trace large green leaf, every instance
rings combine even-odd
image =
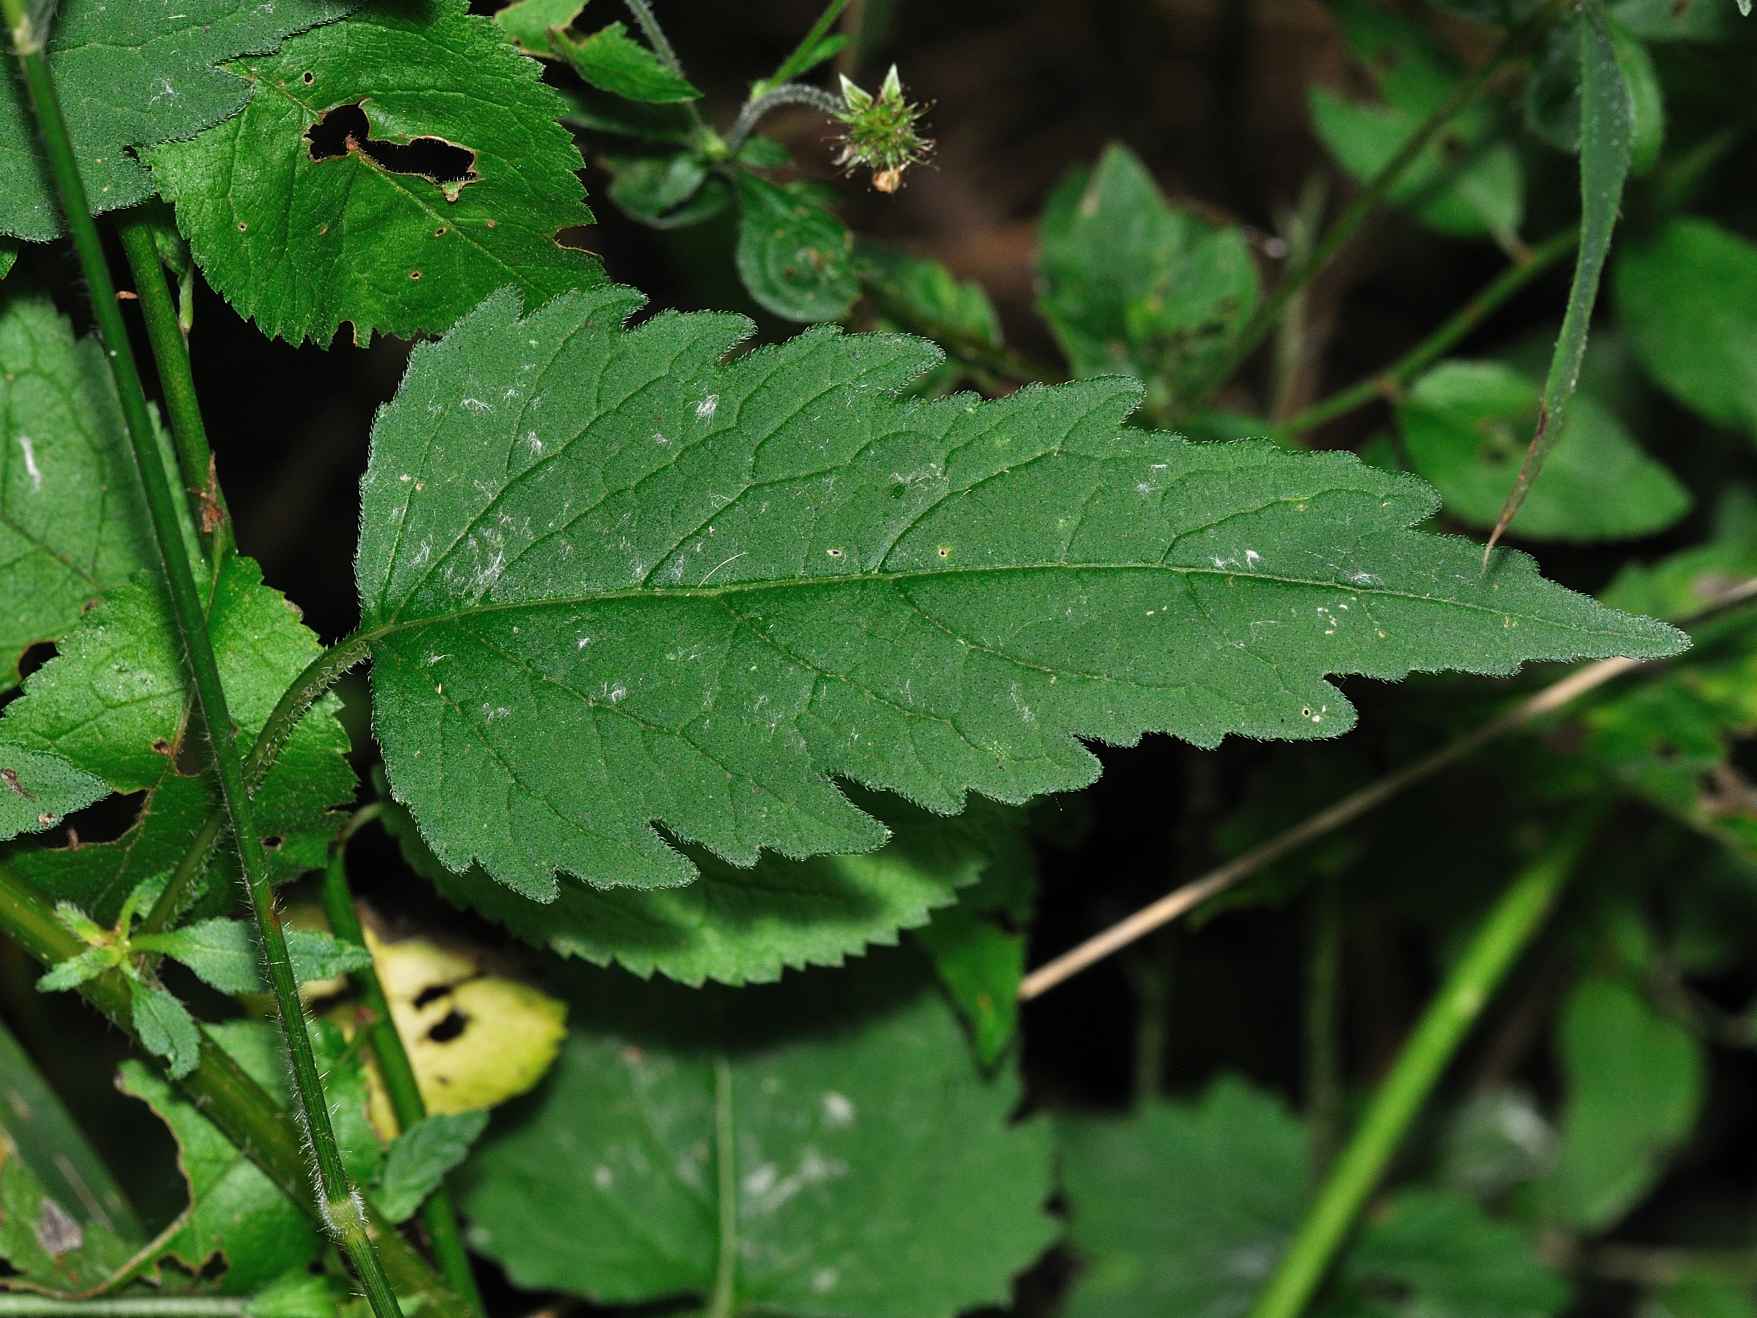
[[[1004,844],[1000,808],[974,809],[951,820],[870,796],[862,798],[894,831],[884,848],[867,854],[823,856],[795,862],[767,856],[745,870],[699,853],[700,876],[689,885],[651,890],[598,888],[564,875],[555,903],[540,907],[475,870],[455,875],[432,855],[405,809],[388,802],[383,820],[410,865],[450,901],[493,919],[536,946],[605,966],[614,962],[642,976],[658,973],[687,984],[771,982],[789,968],[838,964],[874,944],[894,944],[899,931],[925,924],[932,910],[953,903],[960,888],[975,883]]]
[[[1540,412],[1540,383],[1499,362],[1444,362],[1418,380],[1398,402],[1397,419],[1412,470],[1436,484],[1449,514],[1469,526],[1486,529],[1494,525],[1511,480],[1521,464]],[[1689,511],[1690,495],[1665,467],[1647,455],[1609,409],[1584,396],[1570,408],[1569,441],[1555,451],[1523,506],[1514,531],[1523,538],[1582,541],[1639,536],[1665,529]]]
[[[359,343],[377,332],[405,335],[444,329],[496,287],[512,284],[534,301],[602,281],[596,257],[557,244],[559,231],[592,222],[576,173],[584,162],[559,121],[567,103],[540,81],[540,68],[489,20],[469,15],[465,0],[412,0],[407,4],[372,6],[347,21],[290,41],[278,55],[243,61],[236,68],[256,89],[243,112],[189,141],[171,142],[147,154],[159,189],[176,204],[177,220],[209,282],[270,335],[327,342],[345,320]]]
[[[100,344],[94,339],[76,340],[69,324],[46,300],[10,294],[0,301],[0,522],[0,692],[16,685],[21,654],[33,643],[59,640],[98,596],[156,561],[156,552],[129,458],[114,386]]]
[[[397,398],[379,414],[363,488],[358,580],[373,666],[374,720],[395,795],[412,808],[435,855],[454,871],[479,861],[491,876],[538,899],[553,899],[558,869],[600,885],[659,887],[688,882],[695,870],[651,825],[745,866],[765,847],[793,857],[876,849],[886,833],[833,787],[832,774],[898,793],[940,813],[958,811],[970,790],[1007,802],[1091,783],[1098,763],[1075,735],[1126,745],[1155,730],[1210,747],[1227,735],[1313,739],[1345,732],[1355,715],[1327,672],[1395,678],[1420,668],[1507,674],[1528,658],[1676,653],[1683,637],[1542,581],[1530,559],[1507,553],[1486,573],[1472,544],[1407,531],[1434,511],[1428,487],[1364,467],[1349,454],[1292,454],[1265,443],[1199,444],[1122,427],[1140,388],[1115,378],[1020,392],[1000,401],[897,402],[892,394],[940,359],[930,344],[897,336],[844,336],[829,327],[725,363],[750,326],[739,316],[662,314],[623,332],[639,295],[610,288],[562,298],[522,318],[514,295],[498,294],[439,343],[418,347]]]
[[[1587,977],[1570,993],[1558,1025],[1558,1040],[1567,1089],[1557,1167],[1543,1187],[1545,1203],[1567,1226],[1597,1232],[1614,1225],[1654,1187],[1672,1154],[1693,1126],[1704,1098],[1706,1062],[1702,1046],[1684,1025],[1656,1010],[1635,987],[1611,978]]]
[[[1620,321],[1639,360],[1654,381],[1688,407],[1711,420],[1757,436],[1757,359],[1743,347],[1757,334],[1757,246],[1701,218],[1671,219],[1654,232],[1627,241],[1611,273]]]
[[[1169,206],[1141,161],[1128,149],[1115,145],[1107,148],[1094,171],[1075,171],[1056,188],[1042,218],[1038,263],[1042,281],[1038,305],[1077,375],[1132,374],[1147,385],[1149,405],[1159,411],[1202,390],[1259,298],[1259,278],[1245,235],[1239,228],[1218,226],[1186,210]]]
[[[167,601],[154,581],[141,580],[114,591],[63,640],[59,655],[33,674],[0,720],[0,740],[62,757],[121,793],[145,792],[139,818],[115,841],[18,850],[7,862],[42,889],[108,921],[136,882],[173,866],[220,799],[212,774],[191,775],[177,763],[194,728],[180,640]],[[232,715],[247,739],[254,737],[284,690],[320,649],[286,598],[264,586],[254,561],[231,558],[210,603],[209,624]],[[351,798],[355,781],[345,758],[348,744],[332,697],[305,716],[255,794],[256,813],[277,878],[320,867],[336,823],[330,808]],[[221,847],[215,870],[230,875],[236,864],[230,848]]]
[[[133,150],[196,133],[235,113],[251,94],[248,82],[217,66],[239,56],[271,51],[288,35],[346,14],[360,0],[180,0],[175,4],[114,3],[110,0],[64,0],[53,11],[48,57],[85,186],[95,214],[131,205],[150,197],[154,185]],[[21,80],[9,75],[0,81],[0,232],[44,242],[62,230],[58,202],[39,151]]]
[[[164,1255],[200,1272],[218,1256],[226,1265],[222,1288],[229,1293],[248,1293],[313,1260],[323,1242],[301,1206],[295,1204],[193,1104],[186,1100],[154,1069],[137,1061],[123,1062],[117,1087],[147,1103],[168,1126],[176,1139],[189,1202],[176,1227],[159,1241]],[[359,1182],[369,1181],[383,1153],[366,1117],[366,1080],[357,1055],[347,1049],[334,1027],[315,1021],[311,1025],[336,1133],[349,1174]],[[260,1022],[239,1021],[206,1027],[208,1035],[252,1078],[283,1103],[289,1098],[285,1055],[275,1027]]]
[[[1426,29],[1400,12],[1363,0],[1347,0],[1338,6],[1348,45],[1360,67],[1377,84],[1382,103],[1358,103],[1320,86],[1309,93],[1314,126],[1319,137],[1353,178],[1364,182],[1379,172],[1453,92],[1463,75]],[[1390,190],[1389,199],[1435,231],[1466,236],[1490,233],[1507,239],[1516,233],[1523,213],[1523,181],[1517,156],[1508,144],[1496,139],[1496,110],[1479,101],[1455,115],[1442,133],[1422,151]]]
[[[0,1262],[8,1266],[0,1278],[0,1294],[16,1289],[69,1298],[102,1290],[126,1278],[144,1242],[104,1216],[91,1214],[82,1199],[52,1186],[21,1154],[12,1127],[18,1110],[10,1106],[0,1110]]]
[[[712,1293],[716,1312],[844,1318],[947,1318],[977,1304],[1006,1302],[1010,1280],[1052,1242],[1056,1227],[1042,1207],[1052,1187],[1048,1130],[1042,1123],[1008,1124],[1020,1094],[1016,1077],[981,1078],[951,1012],[916,965],[893,952],[845,972],[815,972],[769,988],[688,990],[597,973],[581,980],[571,1013],[574,1030],[549,1082],[522,1110],[512,1108],[462,1171],[462,1200],[476,1247],[502,1264],[517,1285],[621,1304]]]

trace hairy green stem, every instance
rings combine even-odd
[[[33,1318],[186,1318],[223,1318],[227,1316],[248,1314],[255,1297],[193,1296],[159,1296],[105,1297],[81,1300],[60,1300],[25,1294],[0,1294],[0,1315],[18,1315]]]
[[[680,79],[688,80],[682,63],[658,21],[648,0],[625,0],[626,6],[651,48],[665,66]],[[684,101],[684,106],[700,139],[711,140],[711,132],[694,101]]]
[[[234,547],[231,520],[215,474],[214,462],[192,374],[188,346],[150,228],[141,209],[123,212],[115,225],[131,271],[160,380],[163,398],[181,474],[214,574]]]
[[[1367,183],[1302,260],[1291,266],[1234,340],[1212,374],[1209,393],[1230,379],[1274,328],[1290,301],[1335,258],[1371,214],[1384,204],[1401,177],[1458,114],[1471,104],[1493,79],[1530,49],[1545,29],[1556,6],[1553,2],[1507,36],[1488,59],[1454,89]]]
[[[1506,974],[1541,927],[1576,864],[1589,832],[1585,822],[1574,822],[1513,881],[1488,912],[1419,1021],[1392,1068],[1377,1087],[1356,1130],[1337,1159],[1252,1312],[1250,1318],[1297,1318],[1305,1309],[1418,1112]]]
[[[417,1080],[374,965],[369,964],[349,977],[373,1019],[364,1031],[400,1130],[406,1131],[428,1115]],[[442,1181],[428,1196],[422,1208],[422,1217],[440,1273],[479,1318],[485,1318],[485,1308],[465,1249],[451,1192]],[[332,932],[337,938],[363,947],[368,946],[349,885],[345,860],[346,833],[332,848],[322,884],[322,904]]]
[[[1571,253],[1578,240],[1577,224],[1539,243],[1480,290],[1437,329],[1393,363],[1309,407],[1274,428],[1277,434],[1287,438],[1298,437],[1379,398],[1392,397],[1412,376],[1443,355],[1516,294]]]
[[[321,1226],[323,1219],[293,1118],[203,1032],[196,1068],[176,1084],[213,1124],[283,1192]],[[50,967],[80,953],[86,946],[56,920],[50,907],[20,878],[0,864],[0,929],[38,962]],[[425,1297],[428,1307],[422,1312],[448,1316],[459,1312],[458,1302],[421,1258],[371,1206],[367,1206],[367,1227],[377,1241],[382,1262],[401,1293]],[[129,983],[121,971],[111,971],[82,983],[77,991],[127,1036],[135,1038]]]
[[[726,139],[727,155],[736,155],[761,119],[776,109],[789,105],[804,105],[832,117],[845,109],[843,102],[831,93],[822,89],[799,83],[785,83],[768,90],[744,105]]]
[[[378,1317],[401,1316],[398,1302],[377,1256],[361,1202],[344,1169],[305,1022],[283,930],[276,912],[265,852],[255,826],[233,728],[196,579],[184,545],[176,501],[153,430],[145,396],[98,233],[43,45],[46,34],[33,33],[23,0],[0,0],[36,117],[39,139],[91,297],[97,326],[115,380],[127,432],[161,558],[164,581],[181,637],[256,919],[261,947],[292,1069],[294,1085],[316,1165],[327,1224],[348,1255]]]

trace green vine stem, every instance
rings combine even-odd
[[[232,524],[215,472],[214,462],[193,378],[187,340],[145,215],[139,208],[122,213],[115,225],[128,263],[156,364],[179,467],[214,573],[234,548]]]
[[[1518,874],[1486,915],[1418,1023],[1391,1070],[1378,1085],[1359,1124],[1330,1171],[1251,1314],[1251,1318],[1295,1318],[1304,1311],[1411,1124],[1467,1034],[1522,951],[1531,943],[1576,865],[1590,831],[1590,820],[1570,824],[1534,862]]]
[[[364,1030],[400,1130],[406,1131],[427,1115],[416,1077],[375,967],[369,966],[350,977],[372,1019]],[[485,1318],[486,1312],[463,1241],[451,1193],[442,1181],[427,1197],[421,1213],[439,1270],[451,1287],[466,1300],[476,1318]],[[362,810],[332,847],[322,886],[322,904],[333,935],[363,947],[368,946],[350,888],[345,863],[345,846],[354,829],[372,816]]]
[[[319,1225],[324,1221],[293,1118],[204,1033],[195,1070],[177,1083],[184,1093],[221,1132]],[[0,928],[29,955],[45,966],[53,966],[79,953],[86,946],[56,920],[50,908],[25,882],[0,865]],[[428,1313],[445,1316],[459,1312],[458,1302],[409,1244],[369,1205],[366,1210],[367,1229],[377,1241],[380,1260],[402,1294],[425,1298]],[[78,992],[128,1037],[134,1038],[131,998],[126,978],[121,971],[111,971],[80,984]]]
[[[758,123],[771,112],[786,105],[801,105],[814,109],[827,116],[833,116],[845,110],[845,103],[833,94],[820,88],[798,83],[784,83],[768,90],[746,103],[741,110],[726,139],[726,154],[735,156],[743,146]]]
[[[1436,330],[1393,363],[1305,409],[1275,427],[1276,434],[1289,439],[1301,436],[1378,398],[1393,397],[1410,378],[1447,352],[1517,293],[1570,254],[1578,243],[1577,224],[1537,244],[1479,291]]]
[[[265,854],[254,821],[233,728],[195,576],[183,544],[177,505],[156,440],[137,368],[46,55],[46,32],[35,31],[23,0],[0,0],[37,122],[38,134],[92,301],[96,323],[116,383],[126,428],[160,554],[166,587],[180,633],[256,921],[263,956],[291,1066],[299,1108],[315,1165],[326,1226],[348,1255],[378,1318],[401,1318],[398,1302],[378,1258],[361,1198],[348,1179],[333,1129],[273,894]]]
[[[1286,271],[1279,283],[1241,330],[1211,375],[1210,393],[1230,379],[1271,332],[1292,299],[1333,260],[1370,215],[1383,205],[1398,180],[1457,114],[1469,106],[1497,76],[1534,46],[1559,6],[1554,0],[1516,29],[1508,34],[1488,59],[1458,85],[1375,174],[1305,256]]]

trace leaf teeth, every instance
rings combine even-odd
[[[1153,730],[1212,746],[1226,736],[1326,738],[1350,727],[1354,712],[1325,676],[1449,669],[1502,674],[1533,658],[1671,653],[1677,634],[1543,582],[1524,555],[1507,555],[1484,577],[1475,545],[1407,530],[1432,504],[1428,487],[1340,456],[1289,453],[1263,441],[1203,445],[1121,426],[1140,391],[1133,380],[1091,380],[983,404],[969,396],[901,403],[894,393],[935,352],[903,336],[846,336],[829,326],[727,361],[721,357],[743,323],[720,316],[662,315],[622,331],[628,295],[610,290],[566,297],[521,318],[514,298],[492,298],[434,348],[416,353],[399,396],[379,415],[364,490],[360,566],[363,612],[379,630],[373,675],[378,731],[393,780],[448,865],[475,863],[516,891],[551,902],[557,870],[608,888],[685,883],[695,871],[653,828],[744,866],[765,850],[796,857],[879,848],[886,834],[832,785],[849,778],[950,812],[972,791],[1010,802],[1091,782],[1097,766],[1077,737],[1129,744]]]

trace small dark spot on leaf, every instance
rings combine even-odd
[[[318,233],[319,236],[326,236],[329,230],[329,225],[325,223],[319,226]]]
[[[435,136],[419,136],[406,143],[372,140],[370,122],[359,102],[331,108],[305,132],[311,160],[319,162],[357,153],[386,172],[424,177],[445,191],[449,199],[455,199],[458,189],[478,180],[475,152]]]
[[[301,81],[307,86],[312,85],[315,81],[315,76],[314,72],[308,70],[302,74]]]
[[[452,986],[443,984],[433,984],[422,989],[413,1000],[413,1005],[419,1009],[429,1005],[452,992]]]
[[[434,230],[433,236],[437,238],[445,236],[448,231],[447,226],[441,225]]]
[[[489,229],[493,229],[497,227],[497,221],[491,218],[489,218],[484,220],[485,227]]]
[[[417,269],[415,270],[411,270],[409,276],[410,280],[417,282],[422,278],[422,272]]]
[[[155,754],[164,755],[170,755],[173,749],[169,739],[161,737],[153,740],[150,748]]]
[[[427,1038],[434,1043],[445,1043],[460,1037],[468,1025],[469,1019],[463,1012],[453,1010],[428,1030]]]
[[[247,222],[240,220],[237,225],[238,232],[245,232],[248,230],[248,226]]]
[[[262,840],[262,845],[264,849],[272,852],[277,850],[284,845],[284,838],[279,835],[267,835]]]

